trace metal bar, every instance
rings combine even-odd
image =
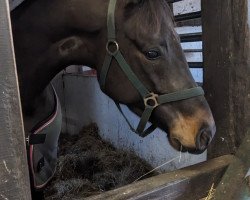
[[[187,42],[191,42],[202,41],[202,32],[197,32],[199,33],[195,33],[181,34],[179,35],[182,43]]]
[[[189,68],[203,68],[203,62],[188,62]]]
[[[201,23],[201,18],[197,18],[197,19],[188,20],[184,21],[176,22],[176,27],[189,26],[201,26],[202,22]]]
[[[194,12],[185,14],[177,15],[174,17],[176,22],[184,21],[194,19],[201,18],[201,11],[196,11],[198,12]]]
[[[12,199],[29,200],[31,199],[29,178],[27,160],[24,131],[23,126],[19,93],[17,77],[14,55],[14,51],[11,28],[9,4],[8,0],[2,0],[0,3],[0,199]]]
[[[183,49],[184,53],[201,53],[202,51],[202,49]]]

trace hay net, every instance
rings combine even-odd
[[[152,170],[152,167],[143,160],[138,157],[131,152],[119,150],[113,147],[110,143],[103,141],[99,135],[99,130],[95,123],[83,128],[80,134],[74,136],[70,136],[66,134],[62,134],[59,142],[60,152],[55,178],[45,191],[45,200],[58,199],[72,199],[80,197],[86,197],[96,195],[106,191],[114,189],[132,183],[143,175]],[[147,178],[153,175],[156,175],[155,171],[143,178]]]

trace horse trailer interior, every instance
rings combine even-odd
[[[0,7],[0,181],[0,200],[60,199],[115,200],[164,200],[250,200],[250,69],[250,0],[213,0],[166,0],[172,12],[176,31],[179,36],[179,42],[193,78],[197,84],[196,89],[202,87],[205,92],[205,97],[211,109],[216,125],[216,134],[207,149],[202,147],[202,151],[192,154],[188,147],[186,151],[181,141],[179,149],[175,148],[173,143],[163,130],[162,125],[149,135],[142,137],[130,128],[130,123],[135,127],[143,123],[134,110],[125,105],[121,105],[122,113],[117,108],[117,102],[103,93],[104,89],[99,87],[102,77],[98,78],[98,71],[83,65],[70,65],[55,76],[52,82],[55,92],[55,99],[59,101],[56,107],[60,106],[62,112],[61,129],[62,135],[59,141],[61,151],[70,152],[64,156],[72,159],[68,161],[68,172],[63,170],[59,164],[54,169],[61,170],[60,175],[54,171],[48,182],[42,180],[41,185],[49,185],[43,191],[35,185],[34,170],[31,166],[33,153],[29,146],[34,141],[34,145],[40,144],[41,138],[34,138],[27,136],[24,108],[22,84],[18,68],[20,59],[16,57],[20,51],[19,47],[15,46],[15,35],[19,31],[12,20],[16,19],[22,14],[19,12],[12,16],[13,12],[28,2],[23,0],[0,0]],[[81,196],[80,189],[93,186],[81,182],[70,185],[52,185],[56,178],[66,181],[67,173],[71,174],[70,169],[76,168],[72,155],[73,150],[78,152],[76,156],[80,155],[83,147],[88,141],[81,143],[80,133],[90,124],[94,125],[98,140],[93,140],[89,145],[95,145],[93,149],[86,147],[88,152],[85,161],[91,165],[87,167],[82,164],[76,167],[83,168],[89,175],[100,169],[95,166],[98,155],[90,153],[95,147],[100,155],[107,149],[118,150],[122,155],[111,154],[117,159],[126,157],[125,161],[119,161],[125,172],[121,172],[116,176],[125,176],[130,164],[132,168],[141,165],[133,164],[132,159],[139,157],[137,163],[145,166],[147,162],[151,168],[145,168],[142,174],[133,177],[133,173],[141,170],[133,169],[131,181],[124,181],[127,185],[119,185],[114,178],[109,191],[97,184],[94,186],[100,190],[90,193],[86,192]],[[110,39],[106,45],[107,55],[119,62],[115,54],[120,51],[120,47],[116,40]],[[143,98],[145,106],[157,108],[158,104],[157,98],[168,94],[161,93]],[[107,33],[113,35],[109,23],[113,23],[114,33],[116,22],[110,18],[111,8],[109,3]],[[116,172],[112,170],[117,164],[111,160],[107,165],[111,166],[108,176],[112,177]],[[138,3],[143,5],[148,0],[142,1],[130,0],[129,9]],[[54,196],[50,194],[55,189],[63,191],[60,196]],[[39,160],[37,165],[43,167],[47,162],[44,158]],[[127,77],[132,82],[138,78],[128,73]],[[54,154],[63,155],[60,151],[56,145]],[[78,146],[68,150],[68,146],[78,142]],[[178,99],[176,101],[199,96],[200,94]],[[106,176],[101,175],[96,177],[105,182]],[[75,179],[86,178],[83,174],[79,175]],[[65,44],[71,46],[71,37]],[[158,52],[151,51],[149,56],[153,56]],[[206,114],[202,113],[199,117],[204,119]],[[29,38],[25,38],[24,43],[29,43]],[[127,89],[124,85],[124,91],[120,92],[126,94]],[[151,123],[147,123],[146,128],[150,128]],[[62,162],[64,158],[60,157],[58,162]],[[116,2],[116,0],[107,0],[107,2]],[[133,156],[127,158],[127,152]],[[138,115],[143,115],[147,108]],[[94,134],[91,128],[90,137]],[[28,5],[24,12],[28,12]],[[59,23],[62,19],[55,19]],[[117,72],[114,76],[120,77]],[[49,116],[49,121],[54,117]],[[87,134],[87,139],[92,140]],[[98,148],[103,143],[107,144]],[[27,29],[32,25],[26,25]],[[50,123],[46,122],[42,127]],[[211,139],[204,144],[210,143]],[[125,166],[124,162],[130,163]],[[74,9],[65,7],[63,9]],[[86,36],[91,39],[91,35]]]

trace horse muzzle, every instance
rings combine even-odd
[[[203,108],[198,108],[194,111],[192,115],[185,115],[184,112],[176,111],[175,107],[167,106],[163,106],[156,110],[153,120],[159,123],[159,127],[168,133],[168,137],[171,144],[175,149],[182,151],[187,151],[191,153],[198,154],[204,152],[207,148],[211,142],[216,132],[216,128],[214,120],[211,112],[208,106],[202,107]]]

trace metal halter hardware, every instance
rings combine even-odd
[[[119,44],[114,40],[109,40],[106,45],[106,49],[107,53],[111,56],[114,56],[119,50]],[[110,50],[110,48],[112,44],[116,47],[115,48],[114,50]]]
[[[159,95],[154,93],[150,93],[148,96],[144,97],[144,104],[146,108],[147,106],[150,107],[155,108],[160,105],[161,104],[159,104],[157,99]],[[151,102],[154,104],[149,103]]]
[[[136,133],[142,137],[146,136],[155,130],[156,126],[152,125],[145,130],[146,125],[149,120],[152,113],[155,108],[163,104],[171,102],[179,101],[195,97],[204,95],[204,90],[200,87],[196,87],[192,88],[165,94],[161,95],[156,94],[149,91],[143,84],[132,70],[128,63],[127,63],[120,50],[119,44],[116,40],[115,15],[115,11],[117,0],[110,0],[109,5],[107,19],[108,37],[108,41],[106,45],[106,50],[107,52],[100,75],[100,84],[102,89],[105,89],[106,78],[113,58],[115,59],[129,80],[135,88],[138,91],[144,102],[145,108],[143,112],[137,129],[134,129],[125,115],[122,110],[119,103],[115,102],[119,110],[125,119],[129,126],[132,131]],[[110,49],[113,45],[115,49]]]

